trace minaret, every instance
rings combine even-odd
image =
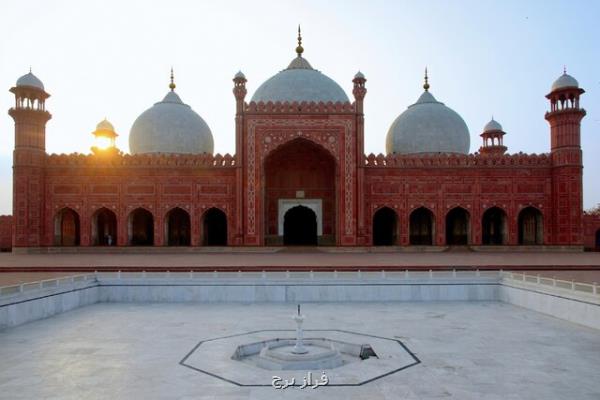
[[[13,215],[14,219],[13,248],[24,247],[37,247],[43,245],[43,228],[45,216],[43,207],[44,199],[45,135],[45,126],[51,115],[45,108],[45,101],[50,95],[46,93],[42,82],[30,72],[19,78],[15,86],[9,90],[15,95],[15,106],[8,111],[15,123],[15,146],[13,154]]]
[[[234,243],[239,245],[242,244],[244,232],[242,223],[244,216],[243,209],[244,205],[243,190],[243,165],[245,156],[244,145],[244,113],[245,97],[247,94],[246,84],[247,80],[242,71],[238,71],[233,78],[234,86],[233,91],[236,101],[235,131],[236,137],[235,153],[236,161],[236,215],[238,223],[236,228],[236,233]]]
[[[487,155],[502,155],[507,151],[507,147],[503,145],[503,136],[506,134],[503,130],[501,125],[496,121],[492,118],[485,126],[483,131],[480,135],[483,140],[483,144],[481,148],[480,146],[479,153]]]
[[[577,80],[567,74],[565,69],[562,75],[553,84],[550,93],[546,96],[550,101],[551,110],[545,114],[545,118],[550,124],[551,141],[552,173],[552,220],[550,231],[552,244],[583,246],[583,236],[582,213],[583,206],[582,165],[582,155],[580,137],[580,122],[587,112],[579,106],[579,98],[585,91],[579,87]]]
[[[365,156],[364,151],[364,110],[363,105],[367,90],[365,86],[366,78],[362,72],[358,70],[353,79],[353,94],[355,99],[356,133],[357,142],[356,147],[356,160],[363,160]],[[358,235],[364,238],[367,234],[365,224],[364,212],[365,208],[364,183],[364,166],[362,162],[358,162],[357,179],[358,223]]]

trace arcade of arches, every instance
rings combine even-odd
[[[317,244],[334,245],[336,236],[336,162],[332,155],[322,147],[306,139],[299,138],[284,144],[273,151],[267,158],[264,165],[265,185],[265,241],[267,245],[296,244],[300,245]],[[299,203],[304,199],[322,199],[322,235],[315,238],[312,225],[313,216],[307,211],[301,208],[290,213],[293,209],[289,210],[285,215],[285,220],[288,227],[287,232],[279,232],[279,203],[280,199],[298,199]],[[300,216],[306,216],[309,220],[301,221]]]
[[[301,204],[303,199],[298,199],[299,204],[287,210],[283,216],[283,231],[278,244],[312,246],[324,243],[318,235],[318,216],[313,209]],[[389,207],[381,207],[372,216],[372,243],[376,246],[398,245],[401,228],[398,213]],[[491,207],[483,212],[481,219],[481,245],[508,245],[508,218],[506,212],[498,207]],[[133,246],[154,246],[154,215],[143,207],[132,211],[127,218],[127,244]],[[435,217],[432,211],[423,206],[412,211],[408,217],[408,237],[410,245],[433,245],[435,241]],[[116,246],[119,221],[114,212],[103,206],[91,215],[91,238],[94,246]],[[78,246],[80,242],[81,226],[79,214],[73,208],[63,208],[57,212],[54,218],[54,243],[58,246]],[[191,219],[189,213],[176,206],[165,215],[165,246],[191,246]],[[543,215],[537,208],[529,206],[522,209],[518,214],[516,225],[519,245],[543,245]],[[202,246],[224,246],[228,244],[227,215],[219,208],[209,208],[201,217]],[[472,245],[470,213],[461,206],[450,210],[445,216],[445,245]],[[270,186],[271,193],[288,193],[301,187],[312,190],[316,188],[333,197],[333,188],[326,192],[324,183],[332,184],[332,177],[321,174],[314,185],[300,186],[292,182],[303,182],[306,177],[297,176],[288,183],[284,174],[269,172],[271,185],[277,182],[279,186]],[[323,218],[323,233],[331,236],[333,227],[333,204],[329,203],[328,214],[324,209]],[[600,229],[595,234],[595,245],[600,248]],[[272,232],[277,233],[277,214],[274,214]],[[313,197],[317,197],[314,191],[308,191]],[[299,146],[303,151],[306,142]]]

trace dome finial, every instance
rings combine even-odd
[[[32,73],[32,68],[30,65],[29,72],[30,73]]]
[[[430,87],[430,86],[428,82],[428,72],[427,67],[425,67],[425,71],[424,80],[425,82],[423,86],[423,87],[426,92]]]
[[[176,88],[176,86],[174,82],[174,78],[173,67],[171,67],[170,82],[169,87],[173,92],[175,88]]]
[[[566,75],[567,73],[566,65],[563,65],[563,74]]]
[[[302,46],[302,42],[301,29],[300,25],[298,25],[298,45],[296,49],[296,51],[298,55],[300,58],[304,50]]]

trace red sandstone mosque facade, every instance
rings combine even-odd
[[[226,246],[307,245],[365,246],[382,245],[415,246],[551,246],[580,249],[599,245],[600,216],[583,213],[582,161],[580,122],[586,113],[580,106],[581,89],[575,79],[565,73],[554,82],[548,97],[550,108],[545,117],[550,126],[551,152],[537,155],[507,154],[501,125],[492,119],[481,133],[483,143],[478,152],[469,155],[469,132],[461,117],[432,96],[427,78],[422,96],[393,122],[387,137],[387,155],[365,155],[363,103],[367,92],[365,76],[360,72],[353,78],[352,102],[337,83],[315,69],[304,59],[300,38],[296,57],[286,69],[262,84],[248,103],[245,75],[235,74],[233,92],[236,104],[235,127],[235,155],[214,155],[211,129],[176,93],[173,79],[167,96],[137,118],[130,132],[130,155],[114,148],[115,130],[107,120],[101,122],[94,133],[99,144],[88,154],[47,154],[45,148],[45,124],[51,117],[44,104],[48,96],[41,81],[30,73],[21,77],[10,91],[15,95],[15,105],[8,111],[15,123],[13,216],[0,219],[2,246],[23,250],[59,246]]]

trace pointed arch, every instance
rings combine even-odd
[[[208,246],[227,246],[227,216],[221,209],[214,207],[209,209],[203,214],[202,221],[203,245]]]
[[[483,213],[482,220],[482,244],[487,245],[505,245],[508,241],[507,218],[505,211],[499,207],[495,206],[488,209]]]
[[[433,245],[433,240],[435,236],[435,219],[432,211],[425,207],[419,207],[412,211],[409,217],[409,243],[412,245]]]
[[[310,208],[302,205],[298,205],[291,208],[284,214],[284,224],[283,245],[295,245],[316,246],[318,241],[317,236],[317,214]]]
[[[397,244],[397,237],[398,217],[395,211],[388,207],[380,207],[374,214],[372,223],[373,245],[378,246],[389,246]]]
[[[470,215],[468,211],[461,207],[455,207],[448,212],[446,216],[446,245],[466,245],[470,244]]]
[[[519,245],[539,245],[543,244],[543,216],[540,210],[532,206],[528,206],[521,210],[518,216],[518,225]]]
[[[71,208],[65,207],[57,212],[55,216],[55,245],[60,246],[79,246],[80,242],[80,221],[79,214]]]
[[[128,234],[129,244],[133,246],[152,246],[154,243],[154,218],[152,213],[148,210],[144,208],[137,208],[130,213],[128,219]]]
[[[191,242],[191,225],[189,213],[180,207],[175,207],[168,212],[165,217],[165,232],[166,244],[169,246],[189,246]]]
[[[102,207],[92,214],[91,227],[91,232],[92,244],[95,246],[109,246],[117,244],[117,218],[114,212],[105,207]]]

